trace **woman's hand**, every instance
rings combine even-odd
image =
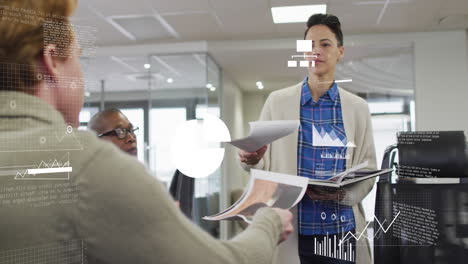
[[[264,146],[258,150],[254,152],[250,152],[242,150],[239,151],[239,155],[240,161],[248,165],[256,165],[263,157],[267,149],[267,146]]]

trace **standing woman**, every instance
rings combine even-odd
[[[253,168],[313,178],[332,172],[339,172],[367,161],[367,170],[376,169],[376,160],[370,115],[367,103],[359,97],[337,87],[334,77],[337,63],[344,57],[343,35],[340,22],[336,16],[325,14],[317,14],[310,17],[307,23],[304,39],[312,41],[312,52],[306,53],[309,61],[308,76],[299,84],[271,93],[265,103],[260,116],[260,120],[300,120],[300,130],[254,152],[240,151],[239,156],[244,169]],[[338,241],[350,232],[358,236],[365,231],[365,217],[361,201],[373,187],[374,180],[368,180],[338,189],[316,188],[309,187],[307,193],[297,207],[296,221],[298,233],[297,239],[294,237],[279,250],[277,263],[325,263],[329,264],[353,263],[366,264],[371,263],[370,249],[367,239],[355,240],[351,235],[349,242],[353,248],[344,252],[355,254],[351,261],[323,256],[315,250],[315,241],[320,242],[331,239],[331,249],[338,248]],[[320,133],[328,133],[344,142],[343,147],[314,145],[313,134],[314,129]]]

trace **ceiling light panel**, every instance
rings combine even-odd
[[[319,5],[312,5],[292,6],[272,7],[271,9],[273,20],[275,24],[288,23],[301,23],[306,22],[311,15],[319,13],[326,13],[327,7],[324,3]]]

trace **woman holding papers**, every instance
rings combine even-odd
[[[300,127],[298,131],[261,148],[254,152],[240,151],[239,156],[244,169],[253,168],[307,177],[315,179],[322,179],[368,161],[367,170],[376,169],[376,160],[370,116],[367,104],[364,100],[338,87],[334,79],[336,65],[344,56],[343,37],[339,20],[335,15],[317,14],[309,18],[304,38],[312,47],[304,56],[309,61],[308,76],[299,84],[271,93],[266,101],[260,116],[260,120],[300,120]],[[364,232],[362,237],[366,237],[365,230],[366,224],[361,201],[373,187],[374,180],[367,180],[337,189],[328,189],[324,187],[310,187],[297,208],[298,239],[290,239],[280,249],[277,263],[371,263],[370,248],[366,239],[356,240],[350,233],[358,237]],[[338,242],[346,236],[344,242]]]

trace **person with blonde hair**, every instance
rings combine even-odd
[[[163,185],[148,173],[144,166],[131,156],[120,151],[110,143],[99,139],[91,132],[77,131],[79,113],[83,103],[83,83],[79,60],[80,50],[68,19],[76,7],[76,0],[23,0],[19,1],[0,1],[0,106],[0,263],[230,263],[270,263],[273,251],[278,243],[286,239],[292,231],[290,212],[282,209],[265,208],[258,211],[253,222],[246,231],[229,241],[216,240],[191,223],[177,208]]]

